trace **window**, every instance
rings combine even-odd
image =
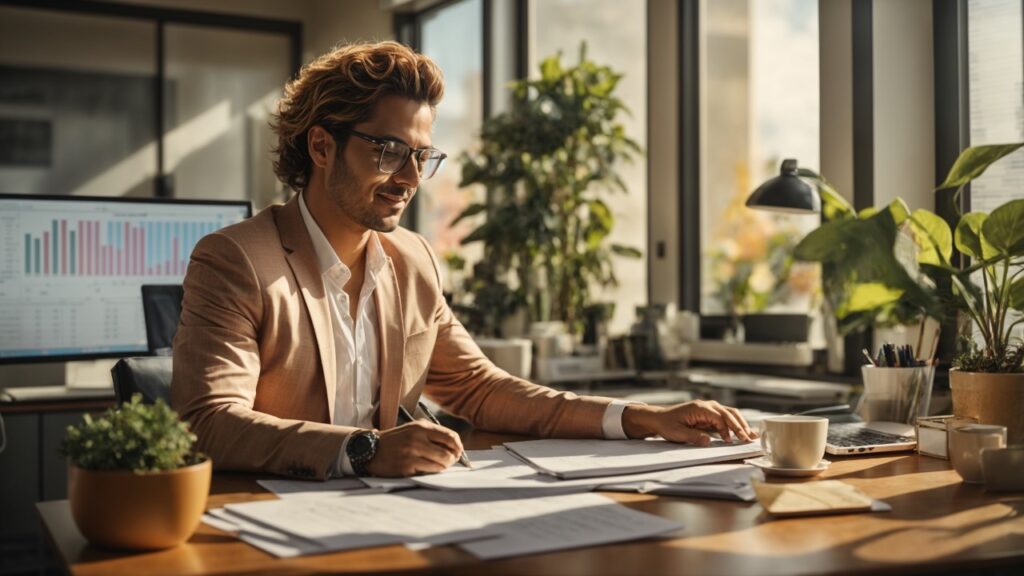
[[[460,155],[477,144],[483,119],[483,0],[462,0],[419,15],[419,50],[434,59],[443,71],[445,78],[445,96],[438,108],[432,136],[434,146],[448,154],[446,165],[435,177],[423,183],[417,196],[416,221],[415,229],[426,237],[441,260],[456,254],[470,262],[466,269],[472,269],[470,264],[481,257],[480,245],[460,246],[461,240],[478,224],[477,220],[460,222],[455,228],[449,225],[466,206],[475,201],[482,201],[484,192],[480,186],[461,188]]]
[[[968,4],[968,42],[969,136],[971,145],[999,144],[1024,141],[1024,15],[1021,0],[971,0]],[[971,185],[970,210],[987,212],[1019,195],[1024,188],[1024,150],[1019,150],[989,169]]]
[[[632,113],[621,118],[628,135],[645,147],[647,140],[647,83],[646,2],[625,2],[613,0],[543,0],[530,3],[531,30],[530,43],[530,74],[536,74],[536,67],[545,58],[561,51],[564,63],[573,65],[578,57],[581,42],[587,42],[587,57],[624,75],[617,88],[617,93]],[[635,318],[634,307],[647,303],[647,269],[648,245],[646,157],[639,157],[634,163],[618,166],[618,170],[628,189],[628,194],[613,192],[604,197],[616,219],[609,241],[639,248],[645,257],[638,259],[616,258],[614,263],[619,287],[599,295],[602,301],[615,302],[615,314],[609,324],[609,331],[624,332]]]
[[[1001,144],[1024,141],[1024,7],[1019,0],[969,0],[968,5],[968,92],[969,140],[971,145]],[[988,212],[1012,199],[1020,198],[1024,187],[1024,150],[1019,150],[988,169],[985,174],[971,183],[969,205],[971,211]],[[1024,337],[1024,327],[1018,326],[1014,334]],[[980,329],[975,325],[975,338],[980,340]],[[980,275],[975,281],[981,285]]]
[[[817,0],[706,0],[700,5],[704,46],[701,81],[700,211],[701,215],[701,315],[742,314],[761,312],[816,312],[815,302],[820,288],[818,268],[802,264],[789,265],[787,255],[801,237],[820,223],[817,216],[780,215],[750,210],[743,205],[748,196],[760,183],[779,174],[780,163],[787,158],[796,158],[800,166],[819,171],[819,41]]]

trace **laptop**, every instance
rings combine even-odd
[[[851,455],[880,452],[889,452],[913,450],[917,446],[916,433],[913,425],[900,423],[879,421],[873,422],[835,422],[830,417],[826,446],[826,453],[836,455]]]

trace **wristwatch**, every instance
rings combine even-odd
[[[346,446],[346,454],[354,472],[358,476],[370,476],[367,466],[374,457],[376,453],[379,436],[374,430],[360,430],[352,434]]]

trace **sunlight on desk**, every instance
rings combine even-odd
[[[1024,517],[1020,514],[1024,506],[1024,498],[1017,498],[1014,507],[1003,504],[994,504],[957,513],[913,527],[894,530],[881,537],[868,541],[853,552],[858,557],[871,562],[915,563],[938,560],[973,549],[982,549],[986,545],[1002,539],[1024,535]]]

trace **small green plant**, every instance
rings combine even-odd
[[[150,405],[142,403],[140,394],[134,394],[129,402],[117,408],[111,408],[102,416],[95,418],[86,413],[82,423],[67,428],[66,436],[59,449],[61,454],[69,458],[72,463],[81,468],[91,470],[131,470],[137,472],[171,470],[200,462],[205,457],[192,451],[197,437],[189,431],[187,424],[179,420],[177,413],[162,400]]]

